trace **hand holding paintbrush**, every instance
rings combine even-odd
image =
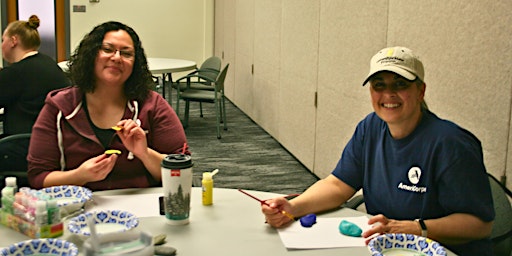
[[[239,191],[248,196],[258,201],[262,204],[266,205],[270,207],[270,205],[263,200],[260,199],[242,190],[243,189],[238,189]],[[284,210],[280,210],[281,213],[286,216],[292,220],[295,220],[295,217],[291,214]]]

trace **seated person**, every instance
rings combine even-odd
[[[44,54],[38,52],[41,42],[37,28],[39,27],[40,21],[36,15],[32,15],[28,21],[16,21],[9,23],[2,35],[2,51],[3,59],[11,65],[0,70],[0,108],[4,109],[3,120],[3,133],[0,137],[24,133],[30,133],[33,125],[43,105],[47,92],[70,85],[70,81],[52,58]],[[22,142],[16,141],[0,144],[0,172],[5,171],[27,171],[26,155],[28,151],[29,139]]]
[[[28,173],[30,184],[35,188],[39,188],[60,185],[77,185],[96,190],[157,186],[161,184],[161,163],[165,155],[172,153],[188,153],[186,146],[186,139],[182,124],[168,102],[152,89],[152,79],[140,39],[132,28],[122,23],[112,21],[98,25],[83,38],[69,61],[69,69],[74,86],[49,93],[44,106],[33,128],[28,157]],[[120,150],[120,154],[105,154],[108,149]]]
[[[424,99],[426,87],[422,62],[406,47],[391,47],[379,51],[371,60],[370,72],[362,85],[368,84],[374,112],[365,117],[357,126],[354,134],[346,146],[340,159],[332,174],[309,187],[303,194],[290,201],[280,198],[266,201],[270,206],[262,204],[262,210],[270,226],[281,227],[292,220],[279,212],[283,209],[297,217],[338,207],[352,197],[359,188],[363,190],[367,212],[373,216],[368,220],[372,228],[362,234],[366,239],[382,233],[406,233],[425,236],[437,241],[459,255],[492,255],[490,235],[495,214],[480,141],[470,132],[449,121],[441,119],[428,110]]]

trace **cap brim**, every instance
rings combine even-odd
[[[375,74],[382,71],[389,71],[397,74],[405,78],[406,79],[411,81],[415,80],[417,76],[413,73],[405,69],[401,68],[397,66],[382,66],[375,70],[371,70],[367,77],[364,81],[362,85],[363,86],[367,83],[370,78]]]

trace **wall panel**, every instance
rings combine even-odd
[[[361,85],[369,69],[369,60],[374,53],[386,45],[387,17],[386,18],[388,0],[374,1],[347,1],[323,0],[321,6],[318,83],[318,99],[315,162],[314,171],[319,177],[325,177],[332,171],[339,159],[343,149],[353,133],[357,123],[372,111],[368,88]]]
[[[254,67],[253,114],[252,118],[256,122],[272,136],[278,137],[279,105],[280,93],[279,95],[280,81],[279,75],[280,71],[281,47],[280,49],[281,35],[281,23],[282,5],[280,0],[257,0],[255,3],[255,19],[254,42]]]
[[[229,99],[234,99],[235,85],[235,54],[236,16],[236,0],[224,0],[215,2],[224,2],[223,11],[224,9],[223,30],[223,43],[222,52],[217,56],[222,57],[223,65],[230,63],[230,66],[226,76],[225,85],[225,93]]]
[[[253,85],[252,66],[254,62],[254,0],[236,0],[236,13],[235,17],[236,21],[235,30],[235,61],[235,88],[233,100],[237,106],[247,114],[252,117],[253,113]]]
[[[280,46],[282,50],[281,59],[281,86],[278,91],[280,92],[279,121],[279,142],[307,167],[312,170],[314,163],[316,114],[315,103],[315,93],[317,89],[318,55],[318,41],[320,13],[320,1],[297,0],[283,0],[282,40]]]
[[[276,6],[275,2],[264,1],[256,4],[252,1],[237,2],[236,18],[242,20],[235,33],[236,51],[236,95],[231,99],[251,117],[255,119],[286,148],[319,177],[324,177],[330,173],[359,121],[372,111],[367,87],[362,87],[361,83],[369,69],[369,59],[380,49],[387,46],[402,45],[413,49],[422,59],[425,65],[427,87],[426,98],[431,110],[442,118],[451,120],[473,132],[482,142],[487,170],[499,178],[506,171],[509,178],[512,174],[511,110],[512,94],[512,19],[512,5],[509,0],[489,0],[465,2],[428,0],[423,2],[402,0],[355,1],[320,0],[306,1],[281,0],[282,6]],[[275,86],[279,87],[278,113],[262,113],[275,108],[275,100],[256,95],[254,90],[258,87],[275,90]],[[276,29],[278,8],[282,11],[280,33]],[[250,76],[247,70],[252,63],[256,63],[256,75]],[[278,64],[279,76],[272,72],[275,63],[267,63],[270,59]],[[311,107],[317,92],[317,108]],[[278,120],[277,134],[273,125],[277,116]],[[268,19],[269,28],[259,24]],[[257,70],[263,63],[269,70]],[[275,45],[280,40],[280,52]],[[266,8],[269,13],[258,13]],[[510,177],[507,185],[511,187]]]
[[[417,52],[424,62],[427,87],[426,98],[431,110],[442,118],[451,120],[474,133],[481,140],[484,150],[484,157],[487,170],[497,176],[501,176],[505,169],[508,145],[512,76],[512,25],[512,17],[510,13],[512,5],[509,1],[471,1],[467,2],[449,1],[425,1],[412,4],[405,0],[390,1],[388,43],[406,45]]]

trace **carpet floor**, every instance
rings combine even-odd
[[[189,124],[185,130],[194,165],[193,169],[194,175],[194,186],[200,186],[202,172],[219,169],[219,173],[214,176],[214,187],[237,188],[287,194],[300,193],[319,179],[306,168],[271,136],[260,127],[226,98],[227,131],[221,128],[221,139],[217,139],[216,132],[216,120],[214,104],[203,103],[203,117],[200,117],[199,108],[199,103],[191,102]],[[185,104],[180,101],[180,111],[179,116],[183,121]],[[176,103],[174,98],[172,106],[176,109]],[[173,93],[173,98],[177,94]]]

